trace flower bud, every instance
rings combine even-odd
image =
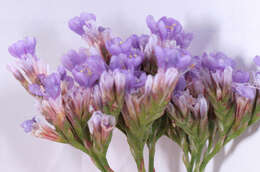
[[[103,144],[105,144],[108,140],[109,136],[111,135],[112,131],[116,124],[116,120],[114,116],[103,114],[103,113],[99,111],[95,111],[92,115],[92,116],[88,122],[89,130],[92,136],[92,137],[95,141],[96,142],[102,145]]]

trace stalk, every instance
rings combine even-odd
[[[154,164],[155,150],[155,145],[157,145],[153,142],[150,144],[148,144],[149,154],[149,172],[155,172]]]

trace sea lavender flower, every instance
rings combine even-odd
[[[236,64],[235,64],[234,60],[233,60],[225,55],[225,54],[221,52],[216,52],[218,53],[212,53],[209,55],[206,53],[203,54],[202,59],[202,63],[203,67],[208,69],[212,71],[220,70],[224,70],[225,68],[229,66],[233,68],[234,68]]]
[[[161,18],[156,22],[153,17],[154,16],[149,15],[148,17],[147,15],[146,21],[147,25],[152,33],[157,35],[163,40],[167,40],[165,39],[171,40],[175,38],[178,34],[182,32],[182,27],[180,23],[176,20],[172,18],[163,17]]]
[[[85,62],[87,58],[86,54],[82,51],[79,51],[78,53],[74,50],[70,50],[66,55],[62,56],[62,59],[61,60],[63,65],[67,70],[72,71],[75,67],[76,66],[81,64]]]
[[[73,76],[76,82],[78,82],[78,84],[84,87],[92,87],[98,80],[103,71],[107,70],[106,69],[106,66],[103,60],[100,56],[92,56],[90,57],[89,57],[82,63],[76,66],[75,67],[72,71]]]
[[[184,53],[180,50],[175,48],[169,49],[171,48],[162,48],[158,46],[156,46],[154,50],[155,50],[155,54],[157,59],[157,65],[159,68],[164,70],[171,67],[175,67],[180,70],[186,70],[192,63],[192,59],[190,55],[188,54],[182,54]]]
[[[35,127],[36,122],[37,123],[35,119],[35,117],[29,120],[24,121],[21,125],[21,126],[24,130],[27,134],[28,133],[32,131]]]
[[[248,99],[253,100],[255,97],[255,89],[249,86],[243,85],[239,85],[235,86],[235,92],[241,96]]]
[[[20,40],[15,43],[14,44],[10,46],[8,50],[11,55],[17,58],[22,59],[26,59],[31,57],[36,58],[35,53],[36,42],[35,38],[27,37],[23,40]]]
[[[260,66],[260,56],[255,56],[253,60],[254,63],[258,66]]]
[[[94,14],[90,13],[81,13],[81,15],[79,16],[77,16],[71,19],[68,24],[70,29],[77,33],[77,34],[82,35],[85,33],[85,29],[89,29],[87,30],[93,29],[93,24],[96,20],[96,16]]]
[[[80,16],[77,16],[73,18],[69,21],[68,25],[70,29],[84,38],[89,44],[90,45],[100,44],[104,44],[105,41],[110,39],[110,30],[111,29],[100,26],[97,26],[96,23],[96,17],[94,14],[90,13],[81,13]]]
[[[187,33],[183,32],[179,34],[176,36],[176,45],[179,46],[184,49],[188,48],[191,43],[191,42],[193,38],[193,34],[191,33]]]
[[[240,83],[245,83],[249,82],[250,76],[249,72],[244,72],[246,71],[237,70],[239,71],[234,71],[232,75],[232,78],[233,82]]]
[[[40,97],[44,96],[46,98],[50,98],[55,99],[60,96],[61,92],[61,84],[60,75],[56,73],[52,73],[52,74],[46,76],[42,75],[39,76],[41,84],[31,84],[29,85],[29,89],[30,93],[36,96],[40,96]]]

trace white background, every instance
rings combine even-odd
[[[52,69],[56,68],[61,55],[70,49],[84,46],[84,42],[75,34],[68,29],[67,24],[68,20],[84,11],[96,13],[99,23],[111,27],[115,33],[123,37],[133,33],[148,33],[145,23],[145,19],[148,14],[154,15],[157,19],[164,15],[173,17],[179,20],[188,31],[194,32],[195,37],[191,49],[194,54],[200,54],[204,51],[215,51],[220,50],[231,56],[240,60],[241,66],[252,69],[250,62],[255,55],[260,53],[260,0],[254,0],[154,0],[131,0],[127,1],[121,0],[24,0],[0,0],[0,119],[0,172],[93,172],[97,171],[88,157],[79,151],[69,146],[38,139],[24,133],[19,126],[22,121],[31,117],[37,113],[33,100],[6,70],[6,64],[14,60],[7,52],[8,45],[26,36],[34,36],[38,39],[37,53],[45,62],[50,63]],[[252,131],[245,134],[235,142],[234,151],[226,155],[223,151],[212,161],[205,172],[259,172],[260,138],[260,131],[256,131],[256,126]],[[185,172],[184,168],[181,162],[181,152],[177,145],[166,138],[162,138],[157,146],[156,159],[156,165],[157,172]],[[117,172],[136,172],[135,164],[131,156],[125,139],[120,132],[116,131],[107,155],[113,169]],[[250,136],[251,137],[238,144],[239,140]]]

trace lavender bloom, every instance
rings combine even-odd
[[[220,70],[224,70],[225,68],[229,66],[233,68],[235,67],[235,63],[232,59],[228,57],[224,54],[220,52],[216,52],[218,53],[211,53],[209,57],[206,53],[203,54],[202,59],[202,66],[212,71]]]
[[[169,68],[172,67],[178,68],[180,70],[184,70],[188,68],[191,64],[192,63],[192,59],[190,55],[186,54],[183,55],[183,51],[182,53],[179,49],[174,48],[170,49],[171,48],[162,48],[158,46],[156,46],[154,50],[155,50],[155,54],[157,59],[157,66],[162,69],[164,69],[164,70]]]
[[[90,29],[93,27],[92,24],[92,23],[96,21],[96,18],[94,14],[88,13],[82,13],[79,17],[77,16],[71,19],[68,24],[69,28],[76,33],[80,35],[83,35],[85,32],[84,27],[86,27]]]
[[[35,58],[35,52],[36,42],[35,38],[31,38],[27,37],[23,40],[20,40],[13,44],[8,48],[9,53],[13,56],[20,59],[25,59],[30,55]]]
[[[43,92],[42,87],[41,89],[40,85],[36,84],[30,84],[29,87],[29,92],[34,95],[39,96],[43,96],[44,95]]]
[[[118,38],[114,38],[106,42],[106,47],[110,54],[113,55],[119,55],[121,53],[125,53],[131,50],[132,46],[132,39],[130,38],[123,42],[121,38],[117,37]]]
[[[176,20],[172,18],[162,17],[157,23],[154,19],[150,14],[149,16],[147,16],[146,22],[150,30],[153,34],[157,35],[163,40],[171,40],[175,39],[178,34],[182,32],[182,27],[180,23]]]
[[[55,73],[53,73],[49,75],[42,79],[42,83],[44,87],[45,95],[50,98],[55,99],[59,96],[60,96],[61,92],[60,83],[61,85],[60,78],[59,74]]]
[[[57,70],[59,75],[60,75],[60,79],[63,80],[64,80],[64,79],[67,75],[67,73],[64,67],[63,66],[59,66]]]
[[[177,93],[179,91],[184,91],[184,90],[186,87],[186,81],[184,77],[185,76],[181,76],[178,81],[176,86],[174,90],[174,93]]]
[[[260,56],[255,56],[254,60],[253,58],[254,63],[258,66],[260,66]]]
[[[250,76],[250,74],[249,73],[244,71],[239,70],[234,72],[233,71],[232,78],[233,82],[240,83],[245,83],[249,82]]]
[[[70,50],[67,54],[63,56],[61,60],[64,67],[70,71],[72,71],[75,67],[76,66],[82,64],[87,58],[86,54],[82,51],[78,51],[80,52],[78,53],[74,50]]]
[[[85,62],[81,64],[76,66],[72,71],[73,76],[76,82],[80,83],[78,84],[84,87],[92,87],[98,80],[103,71],[107,70],[106,69],[106,66],[102,58],[98,56],[90,56],[92,57],[88,57]]]
[[[22,123],[21,126],[24,130],[27,134],[28,133],[31,132],[34,128],[34,126],[37,122],[35,118],[36,117],[32,118],[31,120],[27,120]]]
[[[239,95],[243,97],[247,98],[251,100],[254,99],[255,95],[255,89],[252,88],[248,86],[242,85],[236,85],[235,88],[235,92]]]
[[[140,72],[131,70],[121,70],[120,72],[124,74],[126,79],[126,90],[129,92],[131,92],[139,88],[144,86],[146,81],[147,76],[144,72]]]
[[[176,37],[176,44],[181,48],[185,49],[188,48],[193,38],[193,34],[189,33],[186,33],[185,32],[178,34]]]

